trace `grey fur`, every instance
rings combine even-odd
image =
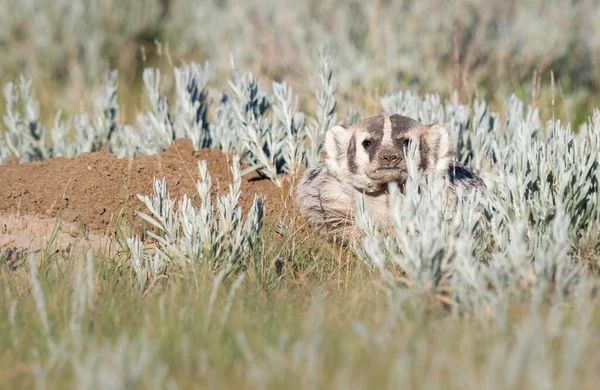
[[[376,219],[385,223],[389,220],[389,198],[387,187],[390,182],[396,182],[402,190],[408,175],[407,167],[404,151],[406,146],[405,142],[419,142],[418,165],[421,170],[445,175],[449,180],[451,193],[455,194],[458,187],[462,187],[462,194],[469,194],[472,189],[486,193],[484,181],[467,168],[450,159],[451,153],[448,132],[442,125],[425,126],[410,118],[395,114],[388,117],[381,115],[369,118],[348,128],[337,127],[328,130],[325,143],[325,160],[308,169],[302,177],[296,191],[297,202],[302,213],[316,231],[338,242],[346,244],[357,239],[362,234],[354,222],[354,210],[357,195],[364,194],[369,211],[373,213]]]
[[[360,124],[370,133],[377,136],[377,135],[382,136],[383,134],[383,130],[385,119],[384,115],[379,115],[373,117],[365,118]]]
[[[350,140],[348,149],[347,154],[347,160],[348,168],[351,173],[356,173],[357,171],[357,167],[355,159],[356,155],[356,137],[352,136]]]
[[[391,124],[393,137],[396,137],[408,131],[412,128],[416,127],[420,125],[420,123],[408,117],[403,116],[396,114],[394,114],[389,117]]]

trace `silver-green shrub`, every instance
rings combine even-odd
[[[361,246],[354,249],[358,254],[378,268],[383,278],[396,287],[400,279],[405,286],[434,289],[439,292],[451,291],[451,299],[472,308],[489,310],[493,305],[509,297],[550,292],[552,297],[561,299],[589,283],[585,270],[587,264],[596,264],[600,247],[597,231],[600,221],[599,161],[598,140],[600,136],[599,116],[597,111],[579,134],[557,121],[542,125],[537,112],[514,97],[506,102],[504,117],[489,111],[484,102],[477,102],[470,107],[447,101],[443,106],[438,97],[429,95],[423,99],[412,93],[400,92],[381,99],[386,112],[400,112],[428,123],[441,122],[446,124],[456,136],[457,159],[470,166],[482,175],[488,188],[487,198],[455,202],[447,206],[447,184],[441,179],[428,178],[426,186],[414,166],[403,194],[391,185],[393,234],[381,234],[360,201],[357,205],[357,220],[367,235]],[[482,219],[475,206],[474,201],[483,201],[490,218],[484,226],[479,224]]]
[[[200,149],[209,145],[209,137],[207,116],[208,104],[208,95],[206,88],[210,75],[210,67],[208,61],[203,68],[193,61],[187,66],[180,68],[174,68],[177,97],[176,107],[174,113],[173,129],[176,138],[186,137],[190,139],[195,149]]]
[[[197,183],[197,193],[200,205],[194,206],[191,198],[185,195],[177,203],[170,196],[165,179],[154,181],[154,193],[152,197],[137,195],[151,213],[137,212],[140,217],[158,231],[147,230],[146,234],[152,239],[152,248],[141,241],[139,235],[127,239],[132,267],[141,289],[158,280],[159,276],[169,269],[169,265],[183,266],[188,264],[205,266],[212,270],[217,270],[227,275],[237,271],[255,243],[262,226],[263,203],[257,195],[245,219],[238,201],[241,191],[241,175],[239,157],[235,155],[231,169],[232,183],[226,196],[217,195],[213,203],[212,198],[212,184],[205,160],[198,163],[200,177]]]
[[[6,102],[6,109],[3,118],[3,122],[5,126],[5,140],[8,151],[22,161],[39,160],[47,159],[50,155],[46,137],[46,128],[40,121],[39,115],[40,113],[39,103],[35,98],[31,79],[21,75],[17,86],[10,82],[5,85],[4,90],[4,98]]]
[[[318,162],[322,144],[324,142],[326,130],[335,125],[337,116],[335,111],[336,107],[335,93],[337,89],[337,80],[334,79],[332,67],[332,62],[334,53],[328,46],[321,46],[319,50],[320,67],[319,69],[318,88],[315,93],[317,108],[316,112],[317,118],[310,118],[309,123],[306,128],[305,133],[305,137],[309,144],[306,151],[306,157],[308,165],[312,165]]]
[[[210,68],[208,61],[203,67],[194,62],[180,68],[174,67],[175,105],[170,105],[162,86],[161,73],[158,69],[148,68],[143,71],[143,79],[149,108],[138,115],[136,126],[119,122],[120,109],[117,99],[118,73],[114,70],[106,74],[103,86],[95,95],[93,110],[64,118],[61,112],[56,113],[48,135],[39,118],[39,106],[31,90],[31,80],[22,76],[18,90],[10,83],[5,86],[7,109],[4,119],[6,127],[4,142],[0,144],[0,161],[5,161],[9,153],[24,161],[41,160],[56,156],[74,157],[84,153],[106,149],[120,157],[151,154],[166,150],[174,140],[184,137],[190,139],[195,149],[210,147],[238,153],[251,168],[244,173],[254,170],[281,186],[280,173],[296,174],[298,167],[317,162],[325,131],[336,122],[335,83],[331,66],[332,52],[323,47],[320,52],[321,64],[317,96],[317,117],[313,118],[298,110],[298,100],[289,84],[273,82],[272,91],[262,91],[253,73],[239,71],[232,54],[230,90],[222,93],[214,107],[208,91]],[[348,118],[355,122],[365,114],[355,109]],[[22,109],[17,108],[20,101]]]
[[[10,155],[10,153],[9,151],[4,144],[3,138],[0,133],[0,164],[1,164],[5,163],[8,159]]]
[[[277,161],[282,145],[283,140],[279,138],[272,126],[272,122],[266,115],[267,110],[272,106],[268,95],[259,89],[259,83],[251,72],[239,72],[235,59],[232,54],[231,59],[231,67],[232,73],[229,85],[232,95],[232,105],[235,115],[234,130],[239,140],[238,149],[243,154],[254,169],[258,170],[277,185],[281,185],[277,175]]]
[[[170,117],[167,99],[160,91],[160,81],[161,77],[159,69],[145,69],[143,73],[143,79],[150,107],[150,109],[139,115],[137,119],[137,148],[141,154],[152,154],[166,149],[175,139],[175,135]]]

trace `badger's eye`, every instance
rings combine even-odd
[[[408,150],[410,143],[410,139],[404,139],[402,142],[402,146],[403,148],[407,148]]]
[[[371,145],[371,141],[369,140],[365,140],[362,142],[362,146],[366,149]]]

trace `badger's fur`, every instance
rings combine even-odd
[[[374,214],[378,221],[389,222],[389,196],[387,192],[388,183],[396,182],[402,190],[408,176],[407,164],[405,154],[411,142],[417,142],[417,167],[424,172],[432,172],[444,175],[448,178],[452,190],[461,185],[467,194],[473,189],[485,191],[485,185],[481,179],[465,167],[452,160],[449,134],[446,128],[440,124],[424,125],[410,118],[396,114],[389,116],[380,115],[368,118],[348,128],[338,125],[327,130],[323,147],[324,161],[306,170],[298,185],[296,195],[300,210],[315,230],[338,242],[347,243],[360,235],[360,230],[354,223],[353,215],[356,196],[360,193],[364,194],[370,212]]]

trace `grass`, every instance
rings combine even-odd
[[[598,379],[597,365],[600,361],[600,337],[596,331],[600,325],[600,305],[588,292],[569,302],[556,304],[549,299],[507,299],[497,302],[494,312],[483,316],[446,305],[431,289],[389,290],[381,287],[375,272],[348,252],[303,232],[280,238],[274,225],[266,225],[253,254],[246,259],[245,277],[235,289],[236,277],[219,283],[212,272],[201,266],[178,267],[141,294],[125,253],[99,248],[93,254],[91,274],[84,257],[57,252],[35,265],[50,330],[46,336],[35,286],[25,260],[17,270],[0,267],[1,294],[0,307],[0,388],[27,388],[43,386],[50,388],[150,388],[399,388],[593,388]],[[283,260],[283,266],[272,261],[275,257]]]
[[[597,125],[584,136],[576,136],[566,129],[554,129],[550,140],[535,123],[520,125],[523,116],[516,101],[503,115],[515,119],[491,132],[485,125],[471,133],[464,155],[472,154],[470,163],[485,173],[486,155],[497,155],[496,180],[490,187],[497,207],[490,236],[481,241],[465,239],[469,234],[436,215],[439,187],[413,188],[393,212],[394,221],[410,228],[393,236],[368,232],[362,250],[384,247],[382,251],[358,258],[353,252],[331,244],[315,236],[293,209],[284,209],[262,229],[258,240],[237,269],[225,278],[210,266],[176,261],[142,289],[132,266],[126,238],[137,233],[132,226],[152,227],[147,221],[126,219],[125,214],[112,220],[117,232],[112,240],[86,255],[86,245],[66,251],[57,246],[60,224],[57,220],[47,242],[29,265],[26,255],[0,248],[0,388],[149,388],[475,388],[593,388],[598,380],[600,312],[596,297],[597,284],[598,240],[592,233],[579,237],[580,229],[592,231],[598,223],[597,202]],[[216,253],[227,253],[227,240],[215,240]],[[282,187],[280,196],[291,204],[292,193]],[[493,248],[472,248],[480,243],[497,245]],[[386,270],[379,271],[374,265],[384,262]],[[168,244],[155,246],[168,253]],[[533,166],[545,167],[544,171],[528,169]],[[403,101],[391,101],[390,106],[401,105]],[[142,239],[150,240],[150,235],[141,232]],[[395,276],[403,285],[392,285]]]
[[[143,68],[161,69],[161,90],[172,114],[178,99],[172,67],[210,59],[213,73],[206,91],[213,102],[207,118],[214,123],[221,90],[230,94],[228,52],[239,53],[239,69],[252,71],[264,91],[283,80],[294,89],[299,111],[313,118],[318,116],[317,46],[326,42],[338,50],[332,67],[339,87],[335,94],[337,119],[347,119],[351,107],[369,116],[382,113],[382,96],[407,89],[423,94],[436,91],[445,101],[455,90],[464,107],[450,105],[435,120],[451,119],[452,131],[464,138],[457,154],[488,179],[497,207],[486,249],[468,247],[479,243],[435,217],[424,197],[412,199],[423,209],[412,215],[409,207],[399,207],[393,216],[411,229],[396,236],[369,233],[361,256],[317,238],[295,213],[282,210],[277,221],[268,221],[240,267],[226,277],[206,265],[174,264],[143,289],[132,267],[127,239],[137,232],[133,227],[150,228],[148,221],[126,219],[127,212],[113,220],[117,233],[98,246],[83,225],[80,246],[66,250],[59,245],[60,220],[56,221],[47,242],[31,258],[26,250],[0,242],[0,388],[298,388],[593,389],[600,380],[600,305],[597,298],[600,241],[595,233],[600,222],[598,158],[600,127],[592,125],[581,138],[546,122],[570,123],[575,134],[598,105],[598,42],[585,38],[598,29],[592,22],[600,7],[589,2],[519,3],[496,1],[483,8],[464,3],[445,5],[436,0],[414,4],[314,1],[310,4],[253,0],[248,3],[146,0],[142,8],[109,0],[96,12],[78,13],[84,4],[76,1],[48,2],[16,10],[20,17],[10,18],[0,40],[13,55],[0,60],[4,85],[22,73],[32,76],[35,100],[40,102],[39,123],[51,128],[57,110],[62,109],[63,118],[92,111],[95,93],[107,68],[119,69],[119,125],[132,124],[137,130],[158,131],[136,122],[140,114],[152,112],[142,76]],[[429,117],[430,102],[418,97],[404,114]],[[510,93],[539,110],[527,124]],[[481,98],[489,104],[484,113],[475,114]],[[390,100],[390,107],[400,107],[409,100]],[[0,138],[10,129],[2,122]],[[281,199],[292,197],[281,188]],[[385,262],[385,271],[373,266]],[[152,241],[146,231],[141,239]]]
[[[333,301],[338,301],[348,294],[339,291],[339,275],[335,277],[336,268],[324,261],[327,250],[309,251],[308,243],[297,251],[294,264],[286,264],[275,282],[265,283],[264,267],[273,266],[248,267],[248,275],[236,294],[228,318],[223,315],[231,284],[228,280],[218,290],[212,316],[208,314],[212,291],[213,276],[201,268],[182,269],[174,272],[141,295],[123,256],[96,252],[94,259],[94,309],[81,321],[85,344],[99,343],[106,339],[116,343],[122,333],[146,338],[157,344],[161,361],[167,361],[174,376],[184,380],[180,385],[198,383],[209,379],[189,374],[190,365],[196,366],[204,350],[209,352],[211,366],[219,366],[224,378],[228,369],[244,364],[239,347],[235,345],[235,333],[244,332],[250,345],[265,342],[274,343],[284,330],[295,336],[302,336],[301,319],[307,311],[313,291],[320,290]],[[3,372],[10,375],[0,381],[1,386],[31,386],[32,372],[11,369],[30,365],[35,350],[42,365],[51,355],[31,291],[30,278],[24,263],[20,269],[11,272],[4,266],[0,277],[5,288],[2,309],[2,333],[0,344]],[[72,318],[71,308],[77,275],[77,259],[70,259],[57,255],[39,265],[39,279],[44,295],[50,326],[50,339],[67,345],[74,342],[74,332],[70,325]],[[361,280],[368,271],[347,262],[338,272],[348,271],[349,283],[363,290],[369,290]],[[48,379],[55,386],[73,381],[70,365],[62,363],[60,367],[53,367]],[[265,244],[257,249],[257,264],[279,249],[268,244],[275,242],[270,235],[271,227],[263,238]],[[189,344],[189,361],[180,355],[186,339],[195,341]],[[11,326],[9,313],[14,301],[16,305],[15,326]],[[231,378],[230,384],[242,383],[244,377],[241,373]],[[357,301],[357,311],[363,305]],[[317,268],[311,265],[316,260]],[[284,258],[291,253],[283,253]]]

